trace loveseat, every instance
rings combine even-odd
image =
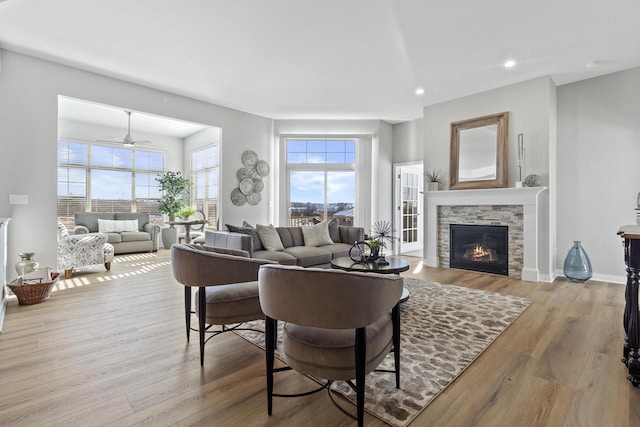
[[[158,245],[158,235],[160,230],[160,226],[149,222],[149,215],[144,213],[135,213],[131,212],[123,213],[103,213],[83,212],[74,214],[75,227],[73,231],[75,235],[100,232],[107,234],[108,240],[106,241],[112,245],[116,254],[143,252],[153,252],[157,251]]]
[[[314,242],[304,241],[303,227],[299,226],[274,227],[282,245],[282,250],[267,249],[257,232],[260,227],[254,228],[245,223],[243,227],[226,227],[234,231],[205,231],[205,247],[236,249],[247,251],[252,258],[263,259],[277,262],[284,265],[296,265],[304,267],[328,267],[333,258],[349,256],[349,250],[356,241],[364,240],[364,228],[360,227],[336,225],[332,233],[330,244],[320,244],[316,246]],[[312,227],[320,227],[320,223]]]

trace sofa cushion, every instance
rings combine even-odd
[[[150,233],[145,232],[133,231],[128,231],[120,233],[122,237],[122,242],[141,241],[147,241],[151,240],[151,236]]]
[[[304,267],[330,263],[332,258],[331,252],[325,249],[317,247],[299,246],[295,246],[293,247],[285,248],[284,252],[291,255],[297,259],[297,263],[296,265]]]
[[[107,220],[98,218],[98,231],[105,233],[113,233],[122,232],[137,231],[139,230],[138,221],[137,219],[131,220]]]
[[[304,239],[304,246],[314,247],[333,244],[333,242],[330,236],[328,228],[328,224],[326,221],[322,221],[319,223],[314,225],[306,226],[302,226],[301,228]]]
[[[277,227],[276,230],[277,230],[284,247],[285,248],[296,246],[304,246],[304,239],[301,227]]]
[[[122,237],[121,233],[106,233],[108,238],[108,243],[121,243],[122,241]]]
[[[266,260],[278,262],[279,264],[286,265],[296,265],[297,261],[296,257],[283,251],[273,251],[261,250],[253,253],[253,258]]]
[[[261,241],[264,247],[268,251],[282,251],[284,248],[283,244],[278,233],[273,225],[266,226],[258,224],[256,228]]]
[[[349,252],[352,246],[351,244],[343,243],[336,243],[329,245],[319,246],[320,249],[326,250],[332,253],[332,258],[345,257],[349,257]]]

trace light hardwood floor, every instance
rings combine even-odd
[[[263,351],[231,333],[210,340],[205,349],[205,367],[200,368],[197,339],[186,342],[183,315],[183,289],[172,277],[167,250],[161,250],[156,254],[117,256],[109,273],[99,266],[74,275],[73,279],[62,281],[47,302],[31,306],[19,306],[15,299],[10,300],[0,343],[0,426],[91,426],[95,425],[208,426],[351,426],[356,424],[335,409],[323,393],[295,399],[275,398],[273,416],[267,416]],[[409,258],[412,269],[402,275],[530,298],[534,304],[413,422],[410,426],[640,426],[640,391],[629,384],[620,361],[623,335],[624,286],[592,281],[580,285],[559,279],[552,284],[524,282],[499,276],[448,269],[421,268],[419,258]],[[311,381],[293,371],[278,375],[275,386],[287,391],[311,385]],[[366,426],[387,425],[367,414]]]

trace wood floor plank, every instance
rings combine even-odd
[[[109,273],[101,266],[84,269],[69,280],[61,280],[46,303],[20,307],[12,296],[0,340],[0,426],[123,426],[142,425],[165,426],[353,426],[354,422],[335,409],[323,393],[296,399],[275,398],[273,416],[267,416],[263,351],[233,334],[223,334],[206,344],[204,367],[200,367],[197,339],[186,342],[183,313],[183,287],[173,279],[167,250],[156,253],[117,256]],[[623,285],[592,281],[576,284],[561,278],[550,284],[526,282],[502,276],[423,266],[420,259],[407,257],[411,267],[405,276],[530,298],[534,303],[487,350],[417,417],[410,427],[427,426],[640,426],[640,391],[629,384],[620,358],[622,354],[624,294]],[[285,391],[300,390],[313,385],[311,380],[292,371],[276,376],[276,385]],[[366,426],[381,427],[387,424],[367,414]]]

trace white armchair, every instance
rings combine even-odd
[[[104,233],[94,233],[75,235],[70,235],[66,227],[58,220],[57,231],[57,248],[58,270],[65,270],[65,278],[68,279],[72,276],[74,269],[85,266],[100,264],[104,264],[107,271],[110,271],[111,263],[114,257],[114,249],[112,245],[107,242],[107,235]]]

